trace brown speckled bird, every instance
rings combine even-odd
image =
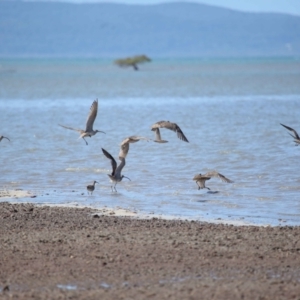
[[[205,184],[206,181],[211,179],[211,177],[216,177],[220,179],[225,182],[229,183],[233,183],[234,182],[227,178],[223,175],[215,171],[210,171],[205,174],[198,174],[194,176],[193,180],[195,180],[198,186],[198,189],[202,189],[207,188],[209,190],[211,189],[207,187],[206,188]]]
[[[189,142],[178,125],[176,123],[172,123],[168,121],[160,121],[152,125],[151,130],[154,131],[155,131],[155,139],[154,141],[158,143],[166,143],[169,141],[163,140],[161,139],[160,130],[159,128],[165,128],[173,131],[177,133],[177,137],[181,140],[187,142]]]

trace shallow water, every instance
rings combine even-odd
[[[295,146],[287,130],[278,123],[286,124],[300,131],[298,119],[300,100],[300,62],[296,60],[162,60],[142,66],[140,72],[118,68],[107,61],[95,60],[1,60],[0,87],[1,134],[9,137],[11,142],[4,140],[0,143],[1,159],[0,188],[29,190],[37,194],[36,198],[17,199],[37,203],[70,203],[95,207],[122,207],[146,214],[165,215],[169,217],[205,220],[240,220],[247,223],[278,225],[300,225],[300,180],[297,168],[300,148]],[[118,193],[112,193],[107,175],[110,171],[110,161],[102,154],[101,147],[117,158],[120,143],[126,136],[139,135],[154,138],[150,126],[160,120],[169,120],[178,124],[191,143],[186,143],[179,140],[174,132],[165,129],[161,130],[162,137],[170,142],[164,144],[142,141],[131,145],[123,173],[132,180],[124,179],[117,187]],[[87,147],[77,133],[57,126],[61,124],[83,129],[91,103],[95,98],[99,98],[99,111],[94,128],[104,131],[89,139]],[[216,170],[232,180],[234,184],[227,184],[214,177],[206,183],[212,192],[197,189],[197,185],[192,179],[195,174],[204,173],[209,170]],[[85,186],[95,180],[99,181],[93,196],[87,196]]]

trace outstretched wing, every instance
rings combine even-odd
[[[129,151],[129,143],[124,143],[124,144],[122,143],[120,148],[119,155],[119,159],[122,160],[122,158],[126,158],[127,155]]]
[[[161,139],[162,141],[160,132],[159,128],[156,128],[155,131],[155,140],[157,141],[161,141]]]
[[[10,141],[10,139],[4,136],[0,136],[0,141],[4,138]]]
[[[204,176],[209,177],[215,177],[220,179],[225,182],[229,183],[233,183],[233,181],[227,178],[223,175],[215,171],[210,171],[205,174],[204,175]]]
[[[298,134],[294,129],[290,127],[280,123],[282,126],[289,130],[293,132],[295,136],[291,136],[296,139],[300,139]]]
[[[131,136],[126,138],[121,142],[120,147],[121,145],[119,153],[119,159],[122,160],[121,158],[126,158],[127,155],[129,150],[129,144],[131,143],[135,143],[139,141],[140,140],[145,140],[149,141],[149,139],[145,137],[139,136]]]
[[[115,160],[110,153],[108,153],[105,149],[101,148],[104,155],[109,159],[110,159],[112,168],[112,174],[110,175],[114,176],[115,174],[116,169],[117,165],[116,161]]]
[[[196,181],[201,179],[203,176],[200,174],[196,174],[193,179],[194,180]]]
[[[176,123],[172,123],[168,121],[160,121],[152,125],[152,130],[155,130],[157,128],[164,128],[169,129],[177,133],[177,137],[181,140],[186,141],[184,142],[189,142],[187,138],[185,136],[181,129]]]
[[[121,160],[121,162],[117,168],[115,172],[115,174],[119,174],[120,177],[121,173],[121,172],[123,168],[125,165],[125,158],[122,157],[120,160]]]
[[[93,125],[97,115],[98,107],[98,99],[97,99],[95,100],[94,100],[91,106],[89,115],[88,116],[86,124],[86,132],[94,131],[93,130]]]
[[[73,130],[78,132],[83,133],[84,131],[80,129],[73,128],[59,124],[58,125],[60,126],[67,129]]]
[[[145,140],[149,141],[150,139],[145,137],[139,136],[131,136],[126,138],[122,141],[121,146],[127,143],[134,143],[139,141],[140,140]]]

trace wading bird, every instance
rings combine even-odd
[[[90,192],[92,196],[92,194],[95,189],[95,183],[99,183],[97,181],[93,181],[93,184],[91,185],[89,185],[86,187],[89,195]]]
[[[93,130],[93,125],[97,115],[98,107],[98,99],[96,100],[94,100],[90,109],[90,112],[87,119],[86,124],[86,129],[84,130],[73,128],[62,125],[59,124],[59,126],[72,130],[77,131],[80,133],[80,137],[78,138],[83,138],[86,143],[86,145],[88,145],[87,140],[86,142],[85,137],[91,137],[97,133],[98,132],[105,133],[105,132],[97,130]]]
[[[104,149],[102,148],[103,153],[109,160],[110,158],[112,168],[112,172],[111,174],[107,174],[111,180],[114,184],[114,187],[112,184],[111,188],[113,192],[113,188],[117,193],[116,187],[117,183],[122,181],[122,180],[124,177],[130,180],[131,179],[123,175],[121,175],[122,170],[125,165],[125,158],[123,157],[120,158],[121,162],[118,166],[115,160],[110,153],[109,153]]]
[[[4,140],[4,138],[10,141],[10,139],[6,137],[1,135],[0,138],[0,142],[1,142],[3,138]]]
[[[300,138],[297,132],[292,128],[280,123],[282,126],[291,131],[295,134],[293,135],[289,133],[294,139],[295,145],[296,146],[298,146],[300,143]]]
[[[220,179],[225,182],[229,183],[233,183],[234,182],[227,178],[223,175],[215,171],[210,171],[205,174],[198,174],[194,176],[193,180],[195,180],[198,186],[198,189],[202,189],[206,188],[209,190],[211,189],[205,186],[205,182],[210,179],[212,178],[210,177],[216,177]]]
[[[181,140],[187,142],[189,142],[178,125],[176,123],[172,123],[168,121],[160,121],[152,125],[151,130],[154,131],[155,131],[155,139],[154,141],[158,143],[165,143],[169,141],[163,140],[161,139],[160,130],[159,128],[165,128],[173,131],[177,133],[177,137]]]
[[[131,136],[126,138],[125,138],[120,145],[119,158],[121,161],[121,158],[126,158],[127,155],[129,151],[129,144],[131,143],[135,143],[139,141],[140,140],[147,140],[147,141],[151,140],[145,137],[137,136]]]

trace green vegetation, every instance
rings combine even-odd
[[[152,60],[145,55],[138,55],[136,56],[130,57],[123,59],[118,59],[114,61],[114,63],[121,67],[132,67],[135,69],[133,70],[138,70],[138,64],[145,63],[145,62],[149,62]]]

